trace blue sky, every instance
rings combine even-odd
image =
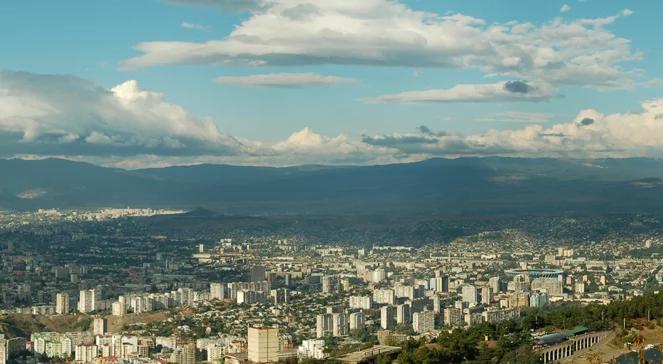
[[[42,135],[59,135],[79,146],[95,131],[119,147],[134,133],[145,133],[144,129],[115,128],[112,120],[77,120],[85,117],[72,104],[62,105],[35,82],[20,97],[37,95],[54,109],[71,110],[76,127],[68,127],[60,116],[42,115],[30,119],[39,137],[28,138],[19,126],[23,114],[7,111],[7,135],[21,135],[16,151],[6,142],[4,156],[50,153],[110,163],[128,159],[158,161],[178,156],[172,163],[215,161],[267,164],[328,163],[376,163],[439,156],[499,154],[530,155],[540,142],[551,155],[571,145],[583,156],[593,156],[602,151],[601,142],[615,154],[624,149],[615,138],[614,118],[629,113],[658,120],[657,115],[643,115],[643,102],[663,98],[663,56],[660,44],[662,2],[654,0],[631,2],[606,0],[406,1],[400,3],[372,0],[370,10],[342,9],[352,20],[373,19],[385,9],[385,20],[378,23],[405,27],[383,35],[412,37],[414,46],[399,39],[379,39],[380,29],[373,29],[375,37],[357,43],[376,47],[382,54],[364,54],[344,45],[343,24],[323,46],[323,32],[302,35],[289,32],[288,27],[268,29],[240,25],[245,21],[277,14],[271,9],[311,5],[317,17],[339,11],[326,8],[321,1],[268,0],[269,4],[255,7],[256,0],[159,0],[69,1],[61,2],[26,0],[0,4],[0,69],[6,73],[4,83],[12,86],[16,71],[37,75],[70,75],[108,90],[129,80],[136,80],[138,89],[160,94],[159,102],[180,107],[197,127],[210,118],[220,134],[239,141],[240,146],[231,154],[213,148],[192,152],[197,136],[167,135],[182,126],[172,126],[156,134],[154,140],[178,139],[178,152],[168,152],[144,142],[140,148],[94,148],[94,153],[83,149],[45,148]],[[484,24],[459,26],[485,30],[492,26],[531,23],[528,35],[556,21],[568,24],[584,19],[616,18],[597,27],[604,34],[625,41],[627,50],[599,66],[584,65],[589,71],[607,65],[617,67],[621,74],[573,79],[572,75],[548,78],[546,69],[523,70],[500,68],[508,60],[476,59],[470,44],[463,44],[463,39],[453,39],[452,52],[460,52],[452,67],[437,59],[437,49],[419,51],[414,30],[390,18],[399,12],[427,12],[436,17],[461,15],[480,19]],[[292,53],[282,60],[259,49],[239,61],[229,43],[205,56],[171,59],[165,50],[150,51],[136,49],[142,42],[169,42],[167,47],[227,40],[232,31],[244,27],[247,33],[284,38],[282,46]],[[527,148],[499,145],[494,140],[514,134],[485,134],[491,131],[520,130],[535,124],[539,134],[565,128],[589,108],[606,117],[605,128],[573,137],[567,142],[527,141]],[[320,85],[306,82],[278,87],[259,85],[248,86],[214,82],[216,77],[304,73],[353,80]],[[659,156],[659,148],[648,141],[633,140],[639,147],[625,154]],[[501,82],[520,81],[529,85],[528,92],[511,94],[501,91]],[[456,85],[475,85],[469,92],[482,94],[481,99],[457,97]],[[454,134],[451,140],[417,131],[421,124],[438,133]],[[613,57],[606,46],[581,56]],[[245,2],[253,6],[243,10],[229,9],[227,3],[239,4]],[[482,137],[477,151],[464,145]],[[424,145],[412,145],[412,136],[423,137]],[[102,123],[105,132],[90,129],[88,125]],[[142,116],[130,109],[136,123],[143,123]],[[481,34],[474,42],[494,42]],[[427,40],[448,34],[436,30]],[[505,40],[504,49],[510,52],[513,40]],[[595,31],[595,25],[582,25],[585,32]],[[65,83],[61,93],[74,92]],[[415,61],[431,57],[433,64]],[[345,155],[329,157],[341,148]],[[524,98],[532,89],[534,101]],[[143,55],[159,61],[143,62]],[[423,96],[417,92],[438,90]],[[462,149],[448,148],[463,143]]]

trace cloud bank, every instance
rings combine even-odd
[[[135,68],[174,64],[204,64],[268,66],[298,66],[328,64],[352,65],[399,66],[418,68],[443,68],[476,69],[486,74],[545,83],[553,85],[579,85],[600,88],[624,88],[632,86],[631,76],[622,67],[623,63],[640,58],[640,54],[631,50],[629,40],[617,36],[607,28],[618,19],[633,14],[629,9],[610,17],[580,19],[568,21],[557,18],[542,24],[525,22],[489,23],[485,20],[461,14],[439,14],[415,10],[398,1],[374,0],[303,1],[297,0],[232,1],[228,0],[177,0],[178,2],[220,6],[234,6],[251,10],[251,15],[223,39],[213,39],[205,42],[159,41],[144,42],[135,46],[140,55],[124,61],[123,68]]]
[[[436,131],[424,126],[411,133],[324,136],[307,127],[295,132],[282,141],[267,143],[229,135],[219,130],[213,120],[195,116],[181,106],[168,101],[163,94],[141,88],[136,81],[127,81],[109,89],[77,77],[62,75],[43,75],[20,72],[0,72],[0,155],[4,157],[22,156],[37,157],[57,156],[131,168],[177,164],[220,163],[267,165],[328,164],[374,164],[418,160],[437,156],[441,157],[501,155],[588,158],[594,157],[663,156],[663,99],[655,99],[642,103],[640,112],[605,114],[593,109],[581,110],[572,121],[548,125],[550,114],[510,112],[495,115],[495,119],[514,120],[528,124],[517,128],[466,134],[450,131]],[[534,86],[518,83],[500,83],[502,92],[529,94]]]

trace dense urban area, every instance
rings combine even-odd
[[[273,223],[238,222],[234,217],[209,217],[207,211],[129,209],[79,210],[0,213],[0,364],[57,362],[100,363],[267,363],[271,362],[334,363],[546,363],[550,362],[623,363],[657,353],[649,352],[663,340],[663,293],[659,293],[663,279],[662,262],[663,216],[629,215],[582,217],[538,217],[484,221],[423,221],[410,228],[412,235],[402,243],[378,240],[368,227],[358,224],[348,231],[333,230],[333,224],[304,229],[269,227]]]

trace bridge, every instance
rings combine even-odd
[[[599,332],[589,333],[573,337],[568,340],[556,345],[545,348],[538,351],[544,364],[549,363],[554,363],[571,356],[575,353],[588,348],[596,344],[601,342],[608,337],[611,331],[603,331]]]

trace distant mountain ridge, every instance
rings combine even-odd
[[[186,208],[200,207],[226,214],[268,215],[273,214],[417,214],[456,215],[534,214],[626,212],[663,212],[663,160],[642,158],[579,160],[487,157],[483,158],[431,159],[414,163],[368,166],[304,166],[280,168],[219,165],[203,165],[133,170],[100,167],[92,164],[56,159],[34,160],[0,160],[0,209],[87,208],[113,206],[173,207]]]

